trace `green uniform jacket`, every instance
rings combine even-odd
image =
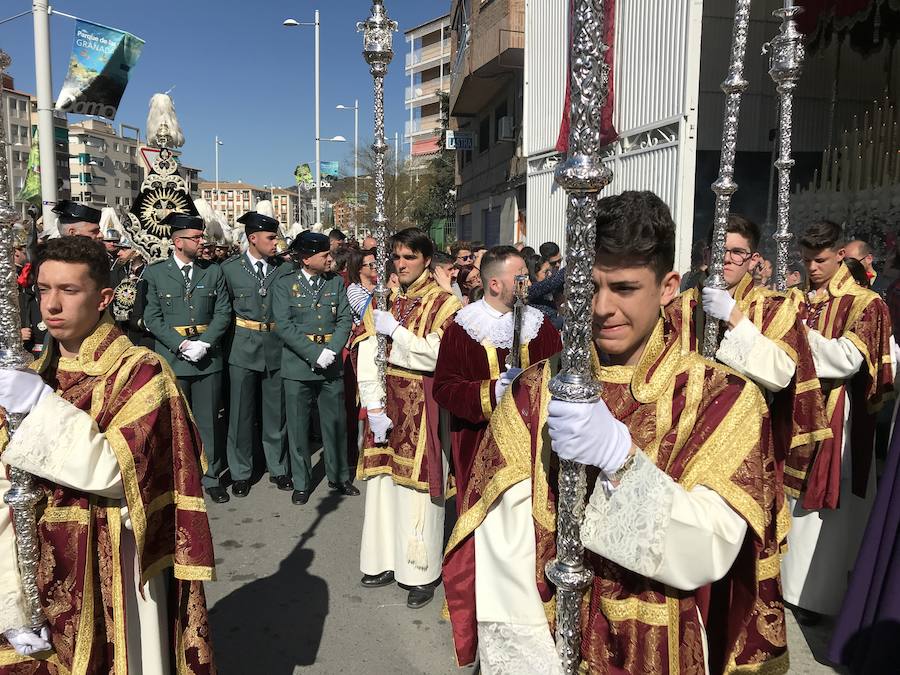
[[[143,275],[147,285],[147,298],[144,316],[145,327],[156,337],[155,351],[167,359],[177,377],[198,376],[221,371],[223,367],[222,344],[232,322],[231,308],[224,277],[219,265],[197,259],[193,264],[191,289],[185,289],[184,277],[172,257],[149,266]],[[178,348],[184,339],[196,339],[211,345],[207,355],[196,364],[178,357]],[[187,338],[176,331],[174,326],[191,326],[207,325],[206,331],[192,338]]]
[[[227,259],[221,265],[235,317],[252,321],[269,324],[274,321],[272,313],[272,290],[277,280],[284,275],[290,275],[294,265],[277,259],[267,262],[267,275],[260,284],[246,254],[240,254]],[[277,333],[246,328],[235,324],[227,359],[228,364],[256,372],[277,371],[281,363],[282,342]],[[262,287],[266,295],[259,294]]]
[[[283,379],[302,381],[328,380],[343,377],[342,351],[348,340],[352,325],[352,316],[343,281],[340,276],[326,273],[317,291],[312,289],[302,271],[297,268],[294,273],[280,277],[274,285],[273,312],[277,332],[284,342],[281,364],[281,375]],[[314,366],[325,347],[334,352],[336,357],[331,366],[324,370]],[[333,335],[325,344],[311,341],[307,335]]]

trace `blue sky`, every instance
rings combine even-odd
[[[214,136],[222,138],[219,166],[220,178],[261,184],[291,185],[295,164],[314,161],[314,28],[281,26],[286,17],[311,22],[317,8],[321,17],[321,137],[343,135],[349,143],[322,143],[322,160],[341,160],[343,173],[352,173],[353,111],[336,111],[336,104],[352,105],[358,97],[360,104],[360,145],[372,142],[372,78],[362,56],[362,36],[356,32],[356,23],[370,15],[370,0],[156,0],[152,3],[135,0],[59,0],[50,4],[59,11],[131,32],[147,41],[114,121],[145,128],[148,102],[152,94],[170,89],[185,135],[184,162],[203,169],[203,178],[214,179]],[[389,68],[385,91],[387,132],[392,142],[394,131],[403,135],[404,109],[404,52],[409,49],[402,32],[449,11],[450,0],[386,0],[387,13],[401,25],[394,39],[395,57]],[[11,74],[18,90],[34,92],[34,58],[31,16],[0,25],[0,46],[12,56]],[[50,16],[54,98],[64,80],[74,32],[74,20]],[[6,0],[0,4],[0,19],[29,9],[32,0]],[[82,117],[70,114],[70,122]]]

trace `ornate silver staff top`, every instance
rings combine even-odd
[[[357,30],[364,33],[363,56],[369,65],[374,84],[374,141],[372,147],[375,154],[375,213],[373,221],[373,235],[376,241],[376,262],[378,281],[375,290],[376,303],[379,310],[386,310],[389,291],[387,284],[387,263],[389,258],[387,230],[388,220],[385,213],[385,156],[387,145],[385,140],[384,83],[388,65],[393,57],[392,41],[394,32],[398,30],[398,23],[388,18],[382,0],[373,0],[371,16],[365,21],[357,23]],[[386,336],[377,334],[378,350],[376,358],[382,391],[386,391]]]
[[[21,369],[27,367],[33,358],[24,350],[21,339],[21,319],[19,307],[16,269],[14,263],[14,243],[13,226],[19,214],[12,208],[7,158],[5,107],[0,105],[0,369]],[[31,475],[20,469],[9,467],[11,486],[3,499],[11,509],[16,537],[16,545],[28,627],[37,628],[45,623],[36,582],[40,554],[37,536],[35,506],[42,496]],[[0,49],[0,101],[2,101],[2,75],[11,62],[10,57]],[[7,415],[10,435],[14,434],[24,415],[11,413]]]
[[[734,179],[734,170],[741,100],[748,84],[743,75],[749,25],[751,0],[737,0],[735,9],[729,70],[726,78],[721,87],[726,95],[719,176],[711,188],[716,195],[710,275],[705,286],[724,290],[728,288],[723,273],[724,266],[726,231],[732,195],[739,189]],[[708,315],[702,347],[704,357],[713,358],[718,347],[719,322]]]
[[[776,85],[779,96],[779,131],[778,142],[779,156],[774,165],[778,170],[777,207],[777,228],[774,237],[776,245],[775,288],[779,291],[785,291],[788,270],[789,246],[793,236],[790,230],[790,186],[791,170],[795,163],[792,157],[792,114],[794,90],[801,75],[805,53],[801,34],[793,18],[804,10],[788,1],[783,8],[775,10],[773,14],[782,20],[779,34],[764,47],[764,52],[770,49],[770,75]]]
[[[570,110],[569,157],[556,170],[555,180],[567,192],[566,263],[566,305],[561,372],[550,382],[550,390],[554,397],[565,401],[590,402],[599,399],[601,387],[592,370],[591,347],[592,285],[591,274],[593,261],[597,207],[601,190],[611,182],[613,172],[600,161],[601,142],[600,115],[608,96],[609,73],[604,60],[606,46],[602,43],[604,8],[604,0],[575,0],[572,24],[572,43],[570,59]],[[591,583],[592,573],[584,564],[580,528],[585,506],[586,479],[584,467],[572,461],[560,460],[557,526],[557,557],[546,565],[546,574],[557,589],[557,614],[556,643],[564,672],[574,675],[579,669],[581,636],[580,613],[583,591]]]

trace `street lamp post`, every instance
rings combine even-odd
[[[219,188],[219,147],[224,144],[219,140],[218,136],[215,136],[215,182],[216,186],[215,199],[215,208],[219,208],[220,202],[221,200]]]
[[[315,162],[316,197],[316,222],[321,225],[321,199],[320,134],[320,20],[319,11],[315,10],[314,23],[306,22],[299,22],[291,18],[284,20],[283,25],[287,27],[308,26],[314,26],[315,32],[315,135],[316,139],[315,150],[316,155]]]
[[[352,109],[354,112],[354,192],[355,196],[354,207],[354,239],[358,239],[358,211],[359,207],[358,172],[358,146],[359,136],[358,132],[359,128],[359,101],[356,99],[353,107],[342,105],[335,106],[340,110],[347,110]]]

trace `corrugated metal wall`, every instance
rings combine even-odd
[[[530,157],[553,151],[558,137],[566,88],[567,54],[567,16],[569,0],[525,0],[525,88],[523,152]]]
[[[527,243],[536,249],[545,241],[555,241],[564,249],[565,241],[565,216],[566,198],[564,190],[557,187],[554,181],[554,172],[552,168],[538,168],[530,163],[527,181],[528,207],[527,218]],[[540,162],[534,162],[535,166]]]

